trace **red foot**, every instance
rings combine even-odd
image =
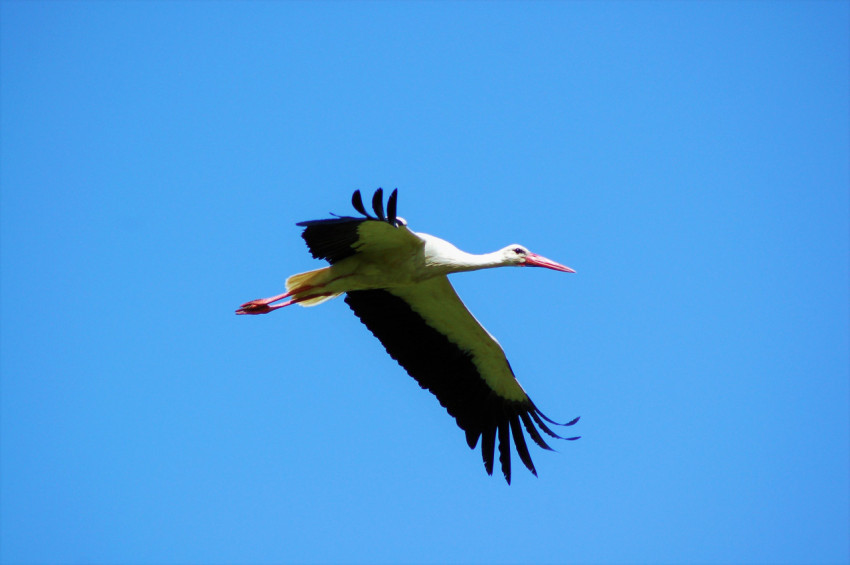
[[[277,309],[281,308],[319,296],[327,296],[332,293],[320,293],[309,296],[304,296],[290,300],[281,304],[271,305],[273,303],[298,293],[302,293],[315,288],[312,286],[304,286],[288,292],[268,298],[252,300],[241,305],[235,312],[238,315],[252,315],[265,314]]]
[[[270,306],[270,304],[277,301],[292,295],[292,291],[279,295],[263,299],[252,300],[243,304],[234,312],[238,315],[243,315],[248,314],[253,315],[264,314],[281,307],[288,305],[289,303],[274,306]]]
[[[260,301],[253,301],[244,304],[235,312],[237,315],[241,315],[252,314],[250,315],[264,314],[273,310],[268,304],[261,304]]]

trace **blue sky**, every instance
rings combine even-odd
[[[0,3],[0,233],[2,330],[0,404],[0,559],[4,563],[837,563],[850,561],[850,327],[850,164],[850,5],[846,2],[560,2],[556,3],[32,2]],[[232,315],[240,302],[280,292],[287,275],[322,266],[310,258],[294,222],[350,212],[350,193],[399,188],[399,212],[413,227],[480,254],[516,242],[579,271],[574,276],[543,270],[503,269],[458,275],[452,280],[469,307],[503,345],[524,388],[545,413],[561,421],[580,415],[579,441],[532,453],[540,478],[517,468],[512,485],[487,474],[451,418],[394,363],[341,300],[252,318]]]

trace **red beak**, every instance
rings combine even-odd
[[[576,271],[571,268],[553,261],[540,255],[533,253],[528,253],[526,256],[526,261],[521,265],[528,266],[542,267],[562,272],[575,273]]]

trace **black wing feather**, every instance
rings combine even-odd
[[[302,237],[307,244],[313,257],[319,259],[324,259],[333,264],[355,254],[354,244],[360,239],[357,229],[362,222],[370,220],[350,217],[343,217],[330,219],[301,222],[296,225],[305,227],[302,233]]]
[[[387,220],[384,214],[383,205],[383,193],[382,188],[378,188],[375,192],[373,196],[372,203],[373,209],[378,219],[383,221]]]
[[[391,225],[396,225],[397,211],[397,196],[398,190],[394,189],[389,198],[387,204],[387,220]]]
[[[494,426],[481,432],[482,442],[481,447],[482,457],[485,467],[485,471],[491,476],[493,472],[496,432],[496,427]]]
[[[499,458],[503,473],[509,485],[511,481],[511,465],[509,421],[504,420],[499,422],[498,427],[499,451]]]
[[[507,400],[495,394],[480,376],[470,354],[458,347],[441,333],[432,327],[402,299],[384,290],[348,291],[345,301],[365,325],[381,342],[387,351],[417,382],[421,387],[432,392],[466,434],[467,445],[474,449],[480,436],[482,458],[488,475],[493,471],[496,437],[498,433],[500,463],[506,479],[510,482],[510,429],[513,422],[514,441],[524,465],[536,474],[525,441],[516,439],[516,434],[523,435],[518,422],[521,418],[533,440],[542,447],[550,450],[533,425],[540,422],[537,409],[530,400],[520,402]]]
[[[295,225],[305,227],[302,236],[314,258],[326,260],[333,264],[357,253],[354,247],[359,238],[358,228],[364,221],[379,221],[367,213],[359,189],[352,194],[352,206],[365,217],[361,218],[346,216],[328,219],[316,220],[300,222]],[[398,227],[394,220],[396,190],[391,196],[393,208],[393,222],[384,217],[382,202],[382,191],[379,187],[375,193],[372,203],[380,221],[387,221],[392,225]]]
[[[542,448],[551,451],[552,449],[543,439],[534,425],[527,411],[520,414],[523,423],[527,431],[535,443]]]
[[[522,462],[531,473],[537,476],[536,470],[531,459],[521,426],[519,417],[517,414],[513,414],[510,419],[510,423],[514,444]]]
[[[471,449],[475,449],[478,442],[479,436],[480,434],[475,432],[471,430],[465,430],[466,438],[468,444]]]
[[[361,195],[359,190],[355,190],[352,196],[352,204],[356,211],[369,219],[371,216],[367,213],[362,201]]]

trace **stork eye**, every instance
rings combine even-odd
[[[513,252],[519,255],[524,255],[527,253],[526,252],[523,248],[519,247],[517,247],[513,249]]]

